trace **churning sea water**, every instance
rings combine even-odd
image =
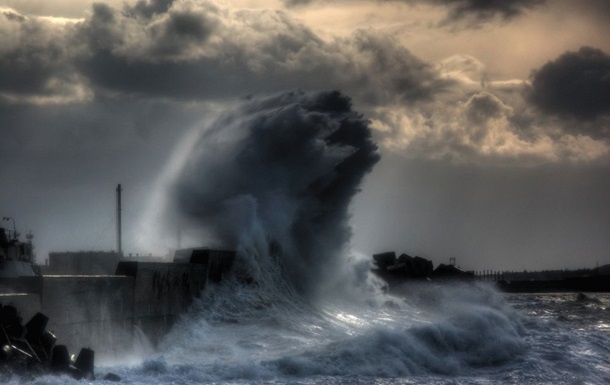
[[[210,290],[174,328],[156,352],[148,352],[137,357],[100,357],[101,365],[97,367],[98,378],[105,372],[114,372],[122,376],[122,383],[137,384],[455,384],[610,384],[610,294],[590,294],[587,299],[577,298],[577,294],[502,294],[485,285],[424,285],[407,287],[400,296],[370,295],[348,300],[331,294],[315,303],[287,291],[270,292],[253,283],[231,279],[224,284]],[[39,384],[83,383],[68,378],[47,376],[32,381]],[[13,378],[10,383],[21,383],[21,379]]]

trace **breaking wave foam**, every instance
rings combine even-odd
[[[180,383],[241,380],[254,381],[278,378],[329,376],[397,377],[421,373],[453,374],[509,361],[525,351],[519,319],[490,288],[476,286],[460,286],[447,290],[430,287],[415,288],[405,299],[384,295],[369,273],[368,259],[349,252],[349,205],[363,178],[379,158],[366,119],[352,110],[349,98],[338,92],[292,92],[248,99],[196,134],[166,193],[166,201],[162,211],[165,218],[176,218],[191,241],[234,248],[239,253],[230,277],[217,286],[211,284],[159,347],[160,354],[129,372],[135,383],[141,377],[164,384],[181,377]]]

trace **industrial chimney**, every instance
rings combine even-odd
[[[122,238],[121,219],[121,194],[122,190],[121,185],[119,183],[116,189],[117,195],[117,251],[119,255],[119,257],[122,257],[122,241],[121,236]]]

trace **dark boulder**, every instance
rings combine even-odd
[[[0,305],[0,371],[9,373],[22,374],[28,377],[47,373],[68,374],[77,379],[94,379],[94,352],[90,349],[82,349],[76,361],[72,362],[67,347],[63,345],[56,345],[57,338],[49,331],[45,330],[49,319],[46,315],[39,313],[35,314],[30,321],[23,325],[21,316],[15,307],[11,305],[4,306]]]
[[[412,257],[406,254],[402,254],[402,255],[398,257],[398,264],[400,265],[404,264],[404,272],[407,277],[414,278],[425,278],[430,277],[433,271],[433,263],[427,259],[416,256],[417,257]]]
[[[375,260],[376,267],[380,270],[385,270],[390,266],[395,264],[396,262],[396,253],[394,252],[383,252],[385,253],[374,254],[373,257],[374,262]]]

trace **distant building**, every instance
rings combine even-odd
[[[78,252],[53,252],[49,253],[49,266],[42,266],[42,273],[45,275],[114,275],[117,265],[121,258],[120,254],[115,252],[97,251],[80,251]]]

